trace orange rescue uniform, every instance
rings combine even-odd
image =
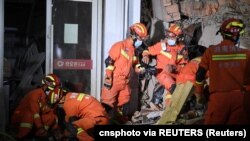
[[[159,70],[160,70],[158,74],[156,76],[160,84],[162,85],[169,91],[172,85],[175,84],[175,78],[178,71],[180,69],[187,63],[187,61],[181,53],[181,52],[184,48],[184,45],[182,44],[177,45],[173,46],[166,45],[166,43],[164,42],[160,42],[148,48],[148,53],[153,56],[156,56],[157,62],[156,68]],[[166,71],[164,71],[167,65],[169,65],[169,64],[177,67],[177,72],[175,73],[170,73]]]
[[[73,122],[73,124],[78,127],[77,128],[77,138],[81,141],[85,141],[94,140],[93,137],[88,134],[94,127],[96,125],[105,125],[109,122],[107,114],[105,110],[99,101],[98,101],[93,97],[87,94],[81,93],[74,93],[70,92],[72,93],[67,93],[63,107],[65,111],[66,115],[65,119],[67,123],[68,122],[70,117],[75,116],[79,119]]]
[[[128,84],[130,76],[131,70],[133,67],[138,61],[136,56],[135,55],[135,50],[134,46],[130,43],[130,38],[126,39],[126,40],[115,43],[111,48],[109,52],[110,57],[114,62],[113,80],[113,84],[111,88],[109,90],[105,87],[102,88],[101,102],[106,104],[113,108],[115,107],[115,104],[117,101],[118,107],[123,105],[127,103],[130,99],[130,96],[131,90]]]
[[[13,113],[11,121],[13,126],[14,127],[18,129],[17,136],[17,138],[22,138],[29,134],[33,128],[35,131],[40,128],[45,128],[43,129],[47,130],[59,127],[58,126],[57,121],[58,119],[53,108],[52,110],[47,104],[46,100],[46,96],[42,88],[38,88],[29,92],[21,101],[18,106]],[[35,128],[33,127],[35,124]]]
[[[196,78],[195,80],[196,76],[196,73],[198,69],[200,61],[201,61],[201,57],[197,57],[191,60],[180,70],[179,74],[177,74],[176,79],[176,83],[178,84],[182,83],[186,83],[188,81],[192,82],[194,85]]]
[[[227,40],[223,40],[220,44],[213,46],[209,47],[206,51],[201,60],[200,67],[204,68],[205,70],[209,70],[209,74],[210,82],[209,87],[210,95],[208,103],[208,108],[205,115],[205,124],[244,124],[249,123],[249,119],[246,118],[246,108],[249,109],[250,105],[249,106],[250,101],[246,102],[249,104],[243,103],[245,96],[250,94],[249,89],[248,91],[244,90],[244,87],[249,87],[250,83],[250,51],[245,49],[238,48],[231,41]],[[244,104],[249,105],[244,107],[243,106]]]

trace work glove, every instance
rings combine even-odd
[[[35,134],[35,136],[40,137],[48,136],[46,135],[48,134],[47,131],[43,128],[45,127],[41,127],[39,128],[38,128]]]
[[[109,70],[106,70],[105,78],[104,81],[104,85],[107,89],[111,89],[112,88],[113,78],[113,71]]]

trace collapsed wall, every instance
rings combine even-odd
[[[152,18],[152,25],[158,21],[163,21],[164,26],[168,26],[168,23],[173,22],[181,23],[187,35],[192,36],[194,29],[190,31],[190,27],[198,23],[201,23],[202,34],[199,40],[198,44],[204,46],[208,47],[210,45],[219,43],[222,39],[221,35],[216,35],[216,31],[217,32],[221,24],[225,19],[232,18],[238,18],[243,20],[246,25],[246,30],[245,34],[241,38],[240,43],[241,47],[246,48],[250,48],[250,43],[248,42],[250,38],[250,0],[166,0],[156,1],[152,0],[152,7],[153,11]],[[155,34],[152,30],[151,35]]]

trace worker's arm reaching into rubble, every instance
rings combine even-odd
[[[195,94],[197,103],[201,103],[203,100],[203,93],[206,77],[208,69],[208,66],[207,68],[209,61],[208,63],[209,57],[210,56],[211,56],[209,51],[207,50],[206,50],[199,65],[198,69],[196,73],[195,91]]]
[[[195,90],[195,94],[197,103],[202,103],[203,92],[205,81],[206,70],[204,68],[200,67],[199,67],[197,72],[196,75]]]

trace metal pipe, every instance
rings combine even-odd
[[[5,109],[4,102],[5,104],[5,100],[3,90],[3,71],[4,55],[4,0],[0,0],[0,59],[1,57],[0,62],[0,107],[1,109]],[[0,131],[5,131],[6,113],[5,111],[2,111],[3,116],[0,116]]]
[[[52,0],[47,0],[46,3],[46,61],[45,70],[45,74],[52,73],[53,71],[52,65],[53,57],[52,55],[53,51],[52,52],[53,48],[53,33],[52,16]]]

